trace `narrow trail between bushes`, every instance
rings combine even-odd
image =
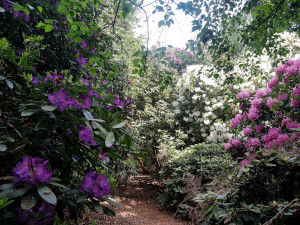
[[[164,208],[158,202],[157,198],[162,191],[161,186],[149,175],[139,175],[135,176],[131,176],[127,181],[120,184],[117,191],[112,198],[123,206],[113,210],[116,212],[116,217],[111,217],[95,213],[90,211],[86,212],[84,216],[78,224],[81,225],[85,225],[94,220],[97,224],[106,225],[108,224],[113,225],[189,225],[189,222],[177,217],[174,217],[174,212]]]

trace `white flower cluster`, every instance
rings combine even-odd
[[[210,127],[210,134],[211,135],[207,136],[207,142],[222,143],[226,141],[229,138],[233,136],[233,134],[228,133],[228,129],[227,124],[221,121],[217,121],[212,125]]]

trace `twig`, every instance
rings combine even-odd
[[[112,24],[113,28],[114,31],[115,29],[116,18],[118,13],[121,0],[119,0],[115,14],[115,16]]]
[[[144,12],[146,18],[147,26],[147,46],[146,50],[145,59],[144,70],[146,69],[146,65],[148,53],[149,37],[149,24],[148,17],[147,13],[144,8],[130,0],[127,1],[131,2],[131,3],[136,6]]]
[[[272,225],[274,221],[275,221],[284,214],[284,212],[294,204],[294,202],[297,202],[298,200],[299,199],[295,199],[292,201],[287,205],[278,213],[272,218],[262,225]],[[298,205],[297,203],[296,205]]]

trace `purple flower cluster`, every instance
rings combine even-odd
[[[114,99],[113,102],[115,105],[121,108],[123,108],[125,104],[123,100],[119,99]]]
[[[40,82],[38,77],[34,76],[32,76],[32,80],[30,81],[34,84],[33,85],[37,86],[39,83]]]
[[[74,107],[74,108],[81,109],[88,109],[92,106],[92,102],[90,98],[84,95],[80,95],[80,100],[84,101],[82,102],[80,102],[73,98],[69,96],[67,96],[67,92],[62,89],[58,90],[60,91],[54,92],[54,94],[53,95],[49,94],[48,97],[48,99],[51,103],[51,105],[56,106],[62,111],[63,111],[66,109],[70,109]]]
[[[89,59],[82,56],[80,56],[76,58],[76,62],[83,68],[84,68],[86,67],[82,64],[89,64]]]
[[[32,208],[28,210],[19,210],[18,212],[18,216],[17,220],[22,224],[33,225],[48,225],[53,224],[55,216],[54,207],[43,200],[41,200],[37,205]]]
[[[88,191],[91,195],[91,197],[100,198],[104,196],[109,194],[110,190],[110,186],[105,176],[101,174],[98,174],[98,175],[91,171],[90,172],[86,174],[84,179],[81,181],[81,185],[80,190],[82,193],[88,193]]]
[[[77,44],[82,48],[86,50],[88,50],[88,46],[85,40],[83,39],[81,40],[83,41]]]
[[[78,135],[81,141],[82,139],[83,143],[89,146],[93,144],[92,130],[91,132],[90,128],[86,127],[80,127],[79,133]]]
[[[47,82],[49,79],[53,82],[54,86],[58,86],[61,83],[63,83],[64,77],[64,75],[60,72],[62,71],[57,71],[56,73],[52,71],[50,71],[50,75],[44,78],[44,82]]]
[[[4,0],[2,0],[2,5],[3,3],[4,8],[6,11],[10,11],[14,13],[12,14],[17,18],[23,19],[24,21],[28,22],[30,19],[29,14],[28,16],[25,12],[21,11],[16,11],[13,9],[12,8],[14,5],[15,4],[10,1]]]
[[[22,162],[18,162],[15,169],[14,168],[13,173],[16,177],[15,181],[14,179],[14,184],[17,185],[21,183],[30,183],[36,185],[39,183],[49,183],[52,175],[52,172],[49,170],[48,161],[49,160],[45,161],[39,158],[32,158],[32,160],[31,160],[27,157],[25,157]]]

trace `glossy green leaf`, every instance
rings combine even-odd
[[[120,123],[113,126],[113,128],[121,128],[125,126],[126,122],[127,121],[124,121]]]
[[[20,115],[25,117],[26,116],[30,116],[38,112],[38,110],[34,109],[27,109],[29,110],[25,110],[21,113],[22,114]]]
[[[35,206],[37,203],[39,198],[37,194],[36,195],[36,191],[35,193],[28,193],[22,197],[21,202],[21,208],[25,210],[28,210]]]
[[[5,80],[7,85],[10,89],[13,89],[14,85],[13,84],[10,80],[7,79]]]
[[[113,132],[109,132],[106,137],[105,142],[106,147],[110,147],[114,144],[115,140],[115,137]]]
[[[41,197],[46,201],[51,204],[56,205],[57,203],[57,199],[54,193],[46,186],[40,186],[38,187],[37,188],[38,192]]]
[[[4,144],[0,144],[0,152],[3,152],[7,150],[7,146]]]
[[[57,107],[56,106],[48,105],[46,106],[42,106],[41,109],[45,111],[51,112],[55,110]]]
[[[28,192],[31,188],[33,186],[25,186],[27,187],[23,187],[16,189],[6,189],[0,193],[0,199],[2,198],[6,198],[10,199],[12,198],[16,198],[23,195]]]

